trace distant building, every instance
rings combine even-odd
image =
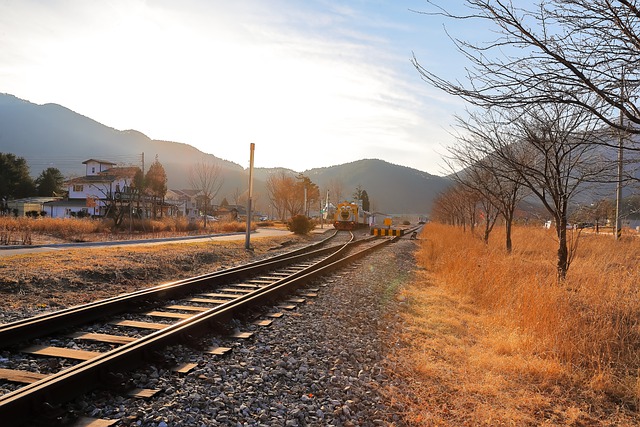
[[[43,209],[51,218],[65,218],[77,216],[86,216],[101,217],[105,215],[110,201],[119,200],[131,196],[131,186],[136,173],[140,169],[136,167],[115,167],[115,163],[102,160],[90,159],[83,162],[86,166],[86,176],[71,179],[66,182],[68,197],[62,200],[51,201],[43,204]]]
[[[182,189],[184,190],[169,189],[165,197],[165,204],[173,205],[178,216],[185,216],[191,219],[196,219],[199,215],[199,210],[198,201],[201,196],[202,192],[198,190]]]
[[[246,211],[246,207],[239,205],[225,205],[223,206],[213,207],[215,216],[221,219],[230,220],[239,220],[246,217],[247,213]]]
[[[15,212],[18,217],[26,216],[28,212],[36,212],[39,214],[46,211],[44,207],[45,203],[61,200],[59,197],[32,197],[20,199],[10,200],[6,202],[8,211],[12,216]]]
[[[116,166],[116,163],[104,160],[93,159],[89,159],[82,162],[86,167],[85,176],[94,176],[100,173],[112,168]]]

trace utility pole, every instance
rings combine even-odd
[[[249,193],[247,205],[247,213],[246,230],[245,249],[251,249],[250,243],[251,221],[251,216],[253,188],[253,176],[254,156],[255,144],[251,142],[250,147],[250,155],[249,178]]]
[[[615,234],[614,239],[618,241],[621,237],[621,230],[622,226],[621,222],[621,209],[622,187],[623,160],[623,142],[622,131],[621,129],[619,138],[618,163],[618,174],[616,190],[616,211]]]
[[[619,124],[620,124],[618,154],[618,172],[616,191],[616,217],[614,235],[614,240],[618,241],[621,237],[621,209],[622,187],[623,161],[623,137],[624,131],[622,130],[623,122],[623,113],[624,93],[624,68],[623,68],[621,77],[620,100],[621,105],[620,109]]]
[[[307,198],[307,190],[306,181],[304,184],[304,202],[305,216],[308,217],[309,217],[309,212]]]

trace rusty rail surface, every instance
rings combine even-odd
[[[354,242],[353,237],[351,242],[342,245],[289,256],[280,256],[248,265],[155,287],[123,296],[124,301],[117,297],[90,304],[82,314],[74,308],[62,311],[59,316],[45,316],[5,325],[0,330],[0,341],[8,337],[14,342],[23,341],[27,332],[32,333],[34,328],[47,330],[37,334],[42,335],[54,330],[69,326],[69,322],[79,323],[109,314],[118,314],[130,306],[149,299],[163,299],[201,290],[218,280],[222,283],[232,280],[242,280],[251,275],[310,259],[318,259],[302,270],[201,313],[177,322],[130,343],[121,346],[0,397],[0,417],[4,425],[23,425],[43,408],[69,401],[74,397],[99,386],[104,380],[115,372],[129,371],[144,364],[159,350],[167,346],[189,340],[196,336],[219,331],[228,320],[251,308],[275,301],[303,286],[310,280],[343,266],[396,239],[378,239],[370,238]],[[357,244],[377,240],[370,247],[348,256],[343,254]],[[43,326],[50,321],[54,322],[55,326]]]
[[[26,340],[46,335],[59,330],[101,318],[137,309],[154,301],[175,298],[216,285],[239,279],[300,260],[312,257],[335,250],[335,248],[316,249],[330,241],[338,232],[321,241],[296,250],[262,260],[190,278],[167,283],[121,295],[13,322],[0,325],[0,349],[5,348]]]

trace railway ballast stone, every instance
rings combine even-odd
[[[288,312],[269,327],[238,324],[239,329],[254,331],[253,338],[241,341],[210,336],[204,339],[209,344],[232,347],[232,351],[224,356],[211,356],[185,346],[176,346],[166,349],[165,356],[181,362],[198,363],[198,368],[183,376],[172,373],[169,369],[149,367],[131,374],[136,387],[161,389],[161,393],[150,399],[140,400],[125,397],[115,392],[95,391],[77,400],[71,407],[79,414],[121,420],[118,425],[163,427],[178,426],[365,426],[389,425],[403,426],[396,408],[389,406],[380,389],[388,380],[384,362],[387,323],[406,304],[396,296],[415,268],[413,253],[415,241],[402,240],[364,258],[358,267],[347,267],[310,285],[320,287],[319,296],[298,307],[294,312]]]

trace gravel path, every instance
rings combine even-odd
[[[115,391],[94,391],[72,403],[70,407],[77,415],[119,420],[117,426],[375,426],[403,426],[394,409],[384,399],[381,388],[388,379],[384,366],[385,347],[388,322],[405,304],[396,298],[397,291],[408,281],[415,266],[413,258],[414,241],[402,240],[361,260],[360,265],[343,269],[308,286],[319,289],[318,296],[290,311],[267,328],[237,321],[235,326],[238,330],[255,332],[250,339],[240,340],[212,336],[203,338],[203,344],[231,347],[232,351],[223,356],[213,356],[185,346],[176,346],[166,349],[164,356],[179,363],[197,363],[198,367],[185,375],[174,374],[169,367],[152,367],[129,374],[131,386],[162,390],[152,398],[134,399]]]

